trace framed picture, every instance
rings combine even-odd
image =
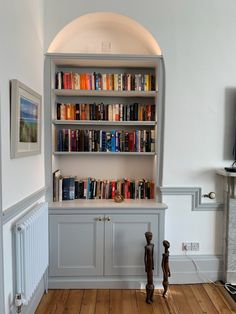
[[[41,107],[42,97],[37,93],[19,81],[14,79],[15,80],[11,80],[11,158],[15,158],[37,154],[41,153]]]

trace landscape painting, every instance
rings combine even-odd
[[[11,158],[16,158],[30,156],[41,153],[41,121],[42,99],[41,95],[36,92],[21,82],[15,79],[10,81],[10,87],[11,91],[10,95],[11,113]]]
[[[38,105],[30,100],[22,96],[20,98],[20,120],[19,141],[21,142],[32,143],[36,143],[37,141],[37,133],[38,125],[37,127],[38,119]]]

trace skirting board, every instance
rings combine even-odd
[[[146,283],[146,277],[139,278],[129,277],[126,276],[121,278],[117,277],[49,277],[49,281],[48,283],[49,289],[145,289]],[[161,281],[158,279],[154,281],[155,288],[162,288]]]
[[[223,276],[222,265],[222,256],[208,255],[194,255],[190,256],[170,256],[170,264],[171,276],[169,279],[170,284],[180,284],[203,283],[205,282],[222,280]],[[102,277],[49,277],[49,289],[93,289],[105,289],[144,289],[146,284],[146,277],[137,278],[133,277]],[[157,278],[154,283],[156,288],[161,288],[162,278]],[[190,260],[193,259],[194,263]]]
[[[42,296],[43,296],[45,291],[44,278],[42,278],[38,286],[36,291],[35,292],[28,305],[27,306],[23,306],[21,314],[30,314],[35,313],[36,310],[41,300]],[[16,311],[14,306],[12,306],[10,312],[12,314],[16,314]]]
[[[169,279],[170,284],[181,284],[202,283],[206,283],[212,281],[214,282],[223,279],[223,260],[221,255],[187,255],[189,256],[183,255],[185,256],[170,256],[170,264],[171,276]]]

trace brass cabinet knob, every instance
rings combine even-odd
[[[98,217],[97,216],[95,220],[98,221],[102,221],[103,220],[101,216]]]
[[[109,216],[104,219],[107,221],[111,221],[111,217]]]

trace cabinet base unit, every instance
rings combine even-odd
[[[52,288],[138,288],[145,287],[146,276],[144,262],[145,232],[150,230],[153,234],[154,252],[154,277],[157,282],[161,282],[162,273],[161,270],[162,242],[164,239],[164,217],[166,205],[159,203],[159,208],[142,210],[138,209],[104,209],[103,211],[96,209],[85,209],[81,208],[75,209],[62,209],[54,208],[50,209],[50,252],[49,285]]]

